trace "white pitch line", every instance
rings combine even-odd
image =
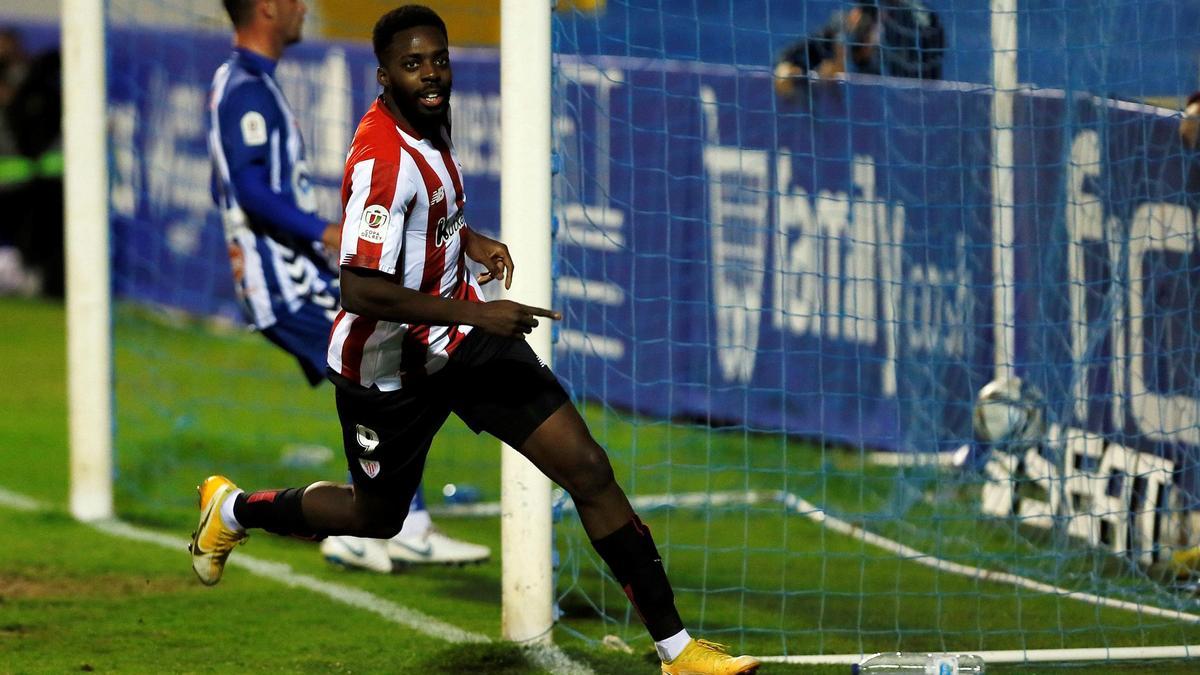
[[[491,641],[487,636],[462,629],[415,610],[355,588],[323,580],[297,572],[288,564],[236,553],[229,558],[228,565],[249,570],[253,574],[271,579],[293,588],[305,589],[340,603],[366,610],[425,635],[453,643],[485,643]],[[98,530],[119,537],[153,544],[175,551],[186,551],[188,542],[184,539],[144,529],[119,521],[101,521],[88,524]]]
[[[666,506],[686,506],[748,504],[777,501],[790,510],[834,531],[899,555],[908,561],[938,570],[980,580],[1012,585],[1085,603],[1192,623],[1200,623],[1200,615],[1105,597],[1055,586],[1010,573],[971,566],[944,560],[856,526],[833,516],[802,498],[782,491],[748,492],[688,493],[676,495],[644,495],[633,499],[635,506],[644,509]],[[395,605],[400,609],[414,614],[388,615],[375,608],[335,597],[320,587],[325,585],[363,595],[379,602],[395,604],[364,592],[291,572],[290,566],[238,555],[230,558],[231,563],[246,567],[257,574],[287,582],[279,575],[285,572],[312,581],[312,586],[302,583],[288,584],[309,589],[344,603],[363,608],[405,625],[404,616],[411,620],[424,614]],[[529,657],[539,665],[555,673],[590,673],[586,666],[576,664],[556,647],[526,649]],[[498,503],[478,503],[437,508],[437,513],[451,515],[496,515]],[[767,656],[766,660],[794,663],[828,663],[843,662],[855,655],[827,655],[808,657]],[[29,498],[0,488],[0,505],[23,510],[36,510],[40,505]],[[160,540],[155,542],[175,548],[185,546],[186,542],[119,523],[123,527]],[[840,661],[794,661],[808,658],[844,659]],[[479,640],[441,638],[458,642]],[[486,641],[487,637],[462,631]],[[456,632],[462,630],[444,623]]]
[[[1047,662],[1055,663],[1163,659],[1183,659],[1196,658],[1200,653],[1200,647],[1186,645],[1154,647],[1067,648],[1057,649],[1001,650],[966,650],[951,652],[979,656],[985,664]],[[850,665],[860,663],[871,654],[829,654],[831,655],[776,656],[758,657],[765,662],[810,665]]]
[[[0,505],[14,510],[30,512],[42,509],[43,507],[38,501],[26,496],[0,488]]]
[[[1200,615],[1101,596],[1080,591],[1074,591],[1014,574],[956,563],[936,557],[856,526],[848,522],[827,514],[824,510],[793,494],[781,491],[732,491],[711,493],[681,493],[673,495],[646,495],[630,498],[635,509],[647,510],[658,507],[693,507],[743,504],[748,505],[772,501],[781,503],[789,510],[844,535],[900,555],[907,561],[945,572],[979,580],[1011,585],[1094,605],[1192,623],[1200,623]],[[457,515],[492,515],[493,510],[498,513],[498,503],[481,503],[444,508],[443,513]],[[574,506],[569,502],[563,508],[571,512]]]
[[[944,560],[863,529],[828,514],[820,508],[793,494],[782,493],[782,502],[787,508],[835,531],[899,555],[907,561],[947,572],[981,580],[1008,584],[1091,604],[1192,623],[1200,623],[1200,615],[1105,597],[1055,586],[1010,573],[965,565]]]
[[[453,643],[491,643],[489,636],[463,629],[411,608],[401,605],[359,589],[296,572],[289,564],[257,558],[239,553],[230,557],[228,565],[245,569],[258,576],[282,583],[287,586],[307,590],[342,604],[372,612],[391,622],[404,626],[424,635]],[[83,523],[108,535],[155,545],[178,552],[186,551],[188,543],[185,539],[138,527],[116,520]],[[524,648],[525,655],[536,665],[553,673],[564,675],[591,675],[593,671],[585,665],[576,662],[555,645],[541,645]],[[24,495],[0,488],[0,506],[27,512],[50,509],[50,507]]]

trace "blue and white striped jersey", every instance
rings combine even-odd
[[[238,48],[214,75],[209,105],[209,147],[212,164],[212,196],[221,212],[235,286],[248,321],[263,330],[300,311],[307,304],[318,304],[333,317],[337,308],[336,274],[325,263],[319,241],[327,223],[316,216],[316,200],[305,155],[304,143],[296,120],[274,78],[275,62],[264,56]]]

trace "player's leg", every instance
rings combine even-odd
[[[733,657],[712,643],[690,639],[675,606],[673,592],[649,529],[638,519],[616,479],[606,452],[593,438],[587,426],[552,373],[534,354],[524,341],[472,335],[463,346],[467,374],[453,408],[475,431],[486,430],[520,451],[543,472],[570,494],[592,543],[632,601],[663,659],[663,673],[750,673],[759,666],[753,657]],[[500,397],[492,393],[497,386],[504,392]]]
[[[616,480],[606,452],[595,442],[578,412],[570,402],[566,402],[546,418],[517,449],[530,461],[571,495],[582,523],[594,547],[609,566],[634,604],[655,641],[667,639],[683,630],[683,624],[675,607],[673,593],[649,529],[638,518]]]
[[[383,491],[365,491],[352,485],[319,482],[303,487],[261,490],[246,494],[224,476],[209,476],[199,488],[201,517],[190,546],[194,571],[203,583],[213,586],[220,580],[226,560],[234,547],[246,539],[250,529],[262,529],[275,534],[305,538],[317,538],[333,535],[346,535],[384,539],[399,531],[411,493],[402,493],[400,500]]]
[[[594,548],[610,568],[630,599],[654,641],[662,663],[662,673],[752,673],[760,664],[754,657],[729,655],[721,645],[691,638],[686,630],[675,605],[673,592],[649,528],[635,514],[624,492],[616,481],[606,451],[596,443],[582,418],[571,403],[566,402],[550,415],[517,449],[571,495]]]
[[[338,534],[387,540],[399,532],[418,484],[432,437],[445,420],[449,409],[435,397],[416,395],[409,391],[385,393],[366,389],[333,377],[351,485],[320,482],[305,487],[265,490],[245,494],[227,479],[216,475],[207,479],[201,489],[201,521],[192,542],[193,566],[202,581],[210,585],[218,582],[226,559],[233,547],[245,538],[246,529],[263,529],[276,534],[315,538]]]
[[[597,444],[556,378],[525,342],[473,332],[460,347],[451,375],[458,378],[452,403],[454,411],[475,431],[486,430],[518,450],[545,474],[571,495],[583,525],[594,545],[632,599],[655,641],[678,634],[683,628],[663,566],[648,529],[638,519],[616,480],[605,450]]]
[[[338,306],[337,279],[318,269],[319,280],[312,281],[314,288],[297,308],[282,302],[272,308],[275,319],[274,324],[261,330],[262,335],[295,358],[310,386],[316,387],[326,380],[328,341]]]
[[[452,538],[435,528],[423,497],[423,490],[418,486],[400,532],[390,539],[374,539],[344,535],[331,536],[322,541],[321,552],[327,560],[345,567],[356,567],[389,574],[393,569],[393,561],[402,564],[438,564],[457,565],[481,562],[491,557],[488,547]],[[310,384],[316,386],[326,379],[326,346],[339,302],[339,289],[337,276],[318,269],[322,284],[314,283],[314,290],[297,311],[280,315],[276,325],[262,332],[268,339],[295,356]]]
[[[224,476],[209,476],[200,487],[200,520],[189,548],[192,555],[193,568],[200,580],[207,585],[216,584],[222,576],[225,562],[235,546],[247,539],[247,529],[263,529],[276,534],[312,538],[333,534],[370,534],[387,536],[399,529],[399,522],[388,532],[380,517],[392,511],[378,496],[363,494],[352,486],[321,482],[304,487],[264,490],[247,494]]]

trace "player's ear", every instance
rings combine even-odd
[[[277,7],[276,0],[261,0],[257,3],[258,9],[267,19],[274,19],[277,14]]]
[[[390,87],[390,80],[385,70],[380,66],[378,66],[376,75],[377,83],[382,87],[386,89]]]

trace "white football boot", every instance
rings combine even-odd
[[[431,524],[424,532],[415,536],[400,536],[408,533],[404,532],[386,541],[387,553],[393,563],[404,565],[421,564],[450,565],[461,565],[485,562],[490,556],[490,549],[486,546],[455,539],[444,534]]]
[[[325,559],[331,563],[342,567],[367,570],[379,573],[390,574],[393,570],[393,565],[389,555],[388,548],[384,540],[345,536],[330,536],[321,541],[320,550]]]

